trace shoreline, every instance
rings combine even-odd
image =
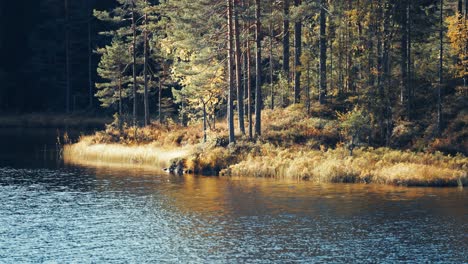
[[[350,150],[343,126],[339,119],[333,118],[308,116],[301,106],[297,105],[282,109],[265,110],[265,116],[262,122],[262,135],[253,139],[241,134],[235,134],[236,144],[229,144],[226,124],[218,122],[216,129],[206,130],[206,142],[201,124],[182,126],[174,123],[166,124],[153,123],[145,127],[133,127],[126,125],[119,128],[112,124],[106,126],[106,130],[96,132],[92,135],[80,137],[77,143],[64,146],[64,159],[69,162],[98,161],[132,165],[137,164],[153,166],[176,173],[190,172],[195,174],[285,179],[326,183],[371,183],[407,186],[468,186],[468,157],[462,154],[453,155],[443,154],[428,146],[424,152],[399,148],[375,147],[357,144]]]
[[[310,181],[321,183],[350,183],[383,184],[397,186],[454,187],[468,186],[467,158],[460,156],[451,157],[440,154],[419,153],[381,148],[360,148],[355,150],[354,156],[350,157],[344,148],[330,149],[326,151],[298,149],[272,148],[268,146],[260,146],[261,154],[257,155],[239,153],[239,149],[231,148],[210,147],[205,145],[194,146],[190,145],[183,147],[168,149],[149,144],[133,146],[126,146],[122,144],[94,144],[86,137],[77,143],[64,146],[63,154],[65,163],[80,164],[86,163],[95,165],[113,163],[123,167],[142,166],[149,166],[158,169],[169,168],[173,166],[179,166],[185,171],[203,175],[213,175],[256,178],[269,178]]]

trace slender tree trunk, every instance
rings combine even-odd
[[[232,0],[227,0],[228,11],[227,15],[228,31],[228,53],[227,57],[228,63],[228,86],[229,84],[227,111],[227,116],[229,136],[229,143],[235,143],[234,126],[233,102],[234,98],[234,83],[233,79],[234,75],[233,70],[233,20],[232,22],[233,11]]]
[[[118,87],[119,97],[119,125],[120,127],[120,122],[122,115],[122,77],[123,76],[119,75],[119,83]]]
[[[161,102],[162,98],[162,82],[161,77],[159,81],[158,98],[158,110],[159,118],[158,116],[159,122],[161,125],[163,121],[162,107]]]
[[[119,74],[119,82],[118,86],[119,96],[119,105],[118,126],[120,131],[124,130],[123,129],[122,118],[122,76],[123,75]],[[122,72],[121,70],[120,72]]]
[[[310,70],[311,72],[310,60],[307,60],[307,78],[306,95],[306,103],[307,113],[309,116],[310,112],[311,105],[310,90]]]
[[[412,95],[412,77],[411,64],[412,66],[411,59],[411,44],[412,46],[411,37],[411,21],[410,17],[411,13],[411,1],[408,0],[407,3],[406,11],[407,37],[407,53],[408,53],[406,57],[407,59],[407,64],[406,62],[407,70],[406,68],[407,73],[407,77],[408,79],[406,83],[407,83],[407,119],[411,120]]]
[[[329,76],[327,79],[329,80],[329,84],[328,86],[330,91],[334,90],[334,85],[333,80],[334,82],[333,71],[333,66],[334,68],[333,61],[333,41],[330,37],[329,42],[329,53],[330,61],[329,59],[330,64],[329,71]]]
[[[390,47],[390,35],[389,31],[390,27],[390,5],[389,0],[384,0],[384,8],[383,37],[382,72],[382,76],[381,83],[380,87],[385,109],[384,113],[386,121],[385,128],[385,145],[388,146],[390,142],[391,128],[392,116],[392,112],[390,100],[388,97],[388,92],[385,91],[388,86],[388,81],[390,74],[390,65],[389,61]]]
[[[368,80],[368,84],[371,88],[375,82],[374,74],[372,71],[374,65],[374,44],[373,37],[376,36],[377,38],[377,61],[379,60],[380,50],[381,49],[380,44],[380,32],[377,28],[379,24],[380,20],[380,2],[377,8],[377,15],[372,14],[375,12],[373,2],[371,1],[370,11],[371,13],[371,19],[368,31],[367,43],[368,51],[368,61],[367,70]],[[380,81],[379,62],[377,62],[377,82],[379,86]]]
[[[302,51],[302,23],[299,18],[294,24],[295,34],[294,39],[295,37],[295,74],[294,95],[294,103],[297,103],[296,104],[300,102],[300,96],[301,72],[300,67],[301,63],[300,59]],[[295,6],[297,7],[301,4],[301,0],[295,0]]]
[[[345,29],[344,39],[345,53],[345,60],[344,87],[346,92],[348,92],[351,90],[350,87],[350,77],[351,79],[350,72],[350,64],[351,66],[350,57],[350,53],[349,44],[350,40],[349,36],[350,36],[349,30],[350,26],[349,18],[347,18]]]
[[[137,126],[137,95],[136,91],[137,87],[136,72],[136,24],[135,11],[135,7],[133,3],[132,8],[132,29],[133,33],[132,48],[132,52],[133,62],[132,66],[133,76],[133,90],[132,88],[133,96],[133,126]]]
[[[274,107],[274,93],[273,74],[273,27],[272,22],[273,6],[271,6],[270,14],[269,29],[269,60],[270,80],[270,94],[271,96],[270,107],[273,111]]]
[[[261,0],[256,0],[255,14],[255,18],[256,28],[255,26],[256,34],[256,48],[255,46],[256,54],[256,77],[255,100],[255,120],[256,118],[255,127],[255,135],[260,137],[261,133],[261,111],[262,107],[261,78],[261,37]]]
[[[382,33],[381,27],[383,19],[383,11],[382,0],[378,0],[377,6],[377,10],[374,23],[372,29],[372,34],[376,34],[377,38],[377,83],[379,106],[382,110],[379,115],[378,113],[380,133],[380,141],[382,145],[385,141],[386,136],[385,115],[385,109],[386,107],[385,102],[384,87],[382,83],[383,74],[382,73],[383,54]],[[369,84],[372,86],[374,83],[375,79],[372,72],[369,72],[369,76],[371,80]],[[372,68],[373,63],[372,54],[371,53],[369,61],[369,67]]]
[[[65,26],[65,43],[66,71],[66,104],[65,102],[66,108],[66,113],[70,113],[71,90],[71,79],[70,81],[71,76],[70,57],[70,26],[69,11],[68,0],[65,0],[65,21],[66,19]]]
[[[203,109],[203,139],[205,144],[207,141],[207,118],[206,105],[206,101],[205,103],[202,99]]]
[[[290,49],[289,40],[290,36],[289,25],[289,12],[290,0],[283,0],[283,16],[284,14],[283,24],[283,72],[285,76],[283,77],[287,78],[288,88],[289,89],[290,78],[289,75],[290,69],[289,65],[290,55]]]
[[[404,107],[407,102],[406,98],[405,98],[407,87],[407,70],[408,66],[407,65],[408,61],[407,57],[408,53],[407,49],[408,47],[407,22],[406,15],[405,15],[403,19],[402,18],[401,33],[401,84],[400,97],[400,101],[403,107]],[[405,5],[404,14],[406,14],[406,7],[406,3],[410,0],[406,0],[404,1]]]
[[[439,37],[440,45],[439,50],[439,82],[437,92],[437,133],[439,136],[441,132],[442,114],[442,107],[441,90],[443,82],[443,9],[444,3],[443,5],[443,0],[440,0],[440,6]]]
[[[245,135],[244,111],[243,105],[244,99],[243,95],[244,95],[242,84],[241,67],[242,69],[241,62],[241,57],[240,34],[240,29],[238,15],[238,10],[236,6],[235,2],[237,1],[233,0],[234,24],[235,48],[236,79],[237,91],[237,96],[238,120],[240,132]]]
[[[327,91],[326,68],[327,49],[326,28],[326,6],[327,0],[321,0],[320,3],[321,4],[320,9],[320,41],[319,39],[320,45],[320,85],[319,100],[320,104],[325,104],[326,97]]]
[[[149,107],[148,82],[148,68],[147,70],[148,64],[148,36],[148,32],[147,28],[145,28],[144,31],[144,70],[143,68],[144,74],[144,120],[145,126],[148,126],[150,123]],[[148,18],[146,12],[144,15],[144,19],[145,27],[146,27],[147,27],[148,23]],[[147,0],[145,0],[145,5],[147,2]]]
[[[253,130],[252,109],[252,91],[251,72],[252,74],[251,65],[251,58],[250,41],[250,37],[248,37],[247,40],[246,58],[247,62],[247,82],[248,102],[247,106],[248,118],[248,128],[249,138],[252,139],[253,137]],[[249,33],[248,36],[250,35]]]
[[[248,64],[247,59],[247,51],[249,47],[250,25],[249,21],[244,21],[243,26],[243,32],[245,32],[245,37],[243,41],[244,48],[244,52],[242,57],[243,69],[243,81],[244,101],[244,105],[243,103],[245,117],[248,122],[248,103],[246,99],[248,99],[249,95],[247,86],[249,81],[250,81],[247,76],[247,68]],[[245,10],[249,8],[250,4],[250,0],[242,0],[242,6]]]
[[[342,51],[344,50],[343,43],[343,30],[341,29],[342,21],[342,17],[341,13],[338,17],[338,23],[340,26],[339,34],[338,39],[338,51],[339,49],[338,56],[338,83],[339,81],[338,87],[338,91],[340,95],[343,92],[344,88],[344,84],[343,65],[343,53]],[[343,9],[342,5],[339,5],[340,9],[340,12],[343,12],[342,7]]]

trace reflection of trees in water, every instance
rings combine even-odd
[[[457,201],[466,197],[466,191],[450,188],[412,188],[382,185],[346,184],[318,184],[314,183],[257,178],[215,177],[209,177],[189,175],[179,176],[171,175],[150,167],[137,166],[130,168],[111,166],[102,165],[90,170],[97,175],[98,180],[108,181],[108,188],[118,191],[143,195],[156,194],[155,199],[163,199],[168,202],[167,207],[186,214],[195,214],[200,216],[237,217],[247,216],[266,215],[274,216],[288,214],[308,215],[312,217],[348,217],[377,214],[397,215],[406,210],[410,210],[416,207],[421,208],[437,214],[456,213],[457,208],[464,206]]]

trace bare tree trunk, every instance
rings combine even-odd
[[[203,139],[205,144],[207,141],[207,120],[206,105],[206,101],[205,103],[202,99],[203,109]]]
[[[118,88],[119,94],[119,122],[119,124],[122,116],[122,77],[123,76],[119,75],[119,84]]]
[[[229,89],[228,93],[227,116],[228,127],[229,135],[229,143],[235,143],[234,126],[233,104],[234,90],[234,83],[233,78],[234,76],[233,69],[233,20],[232,22],[233,11],[232,0],[227,0],[228,11],[227,15],[228,25],[228,53],[227,57],[228,63],[228,83]]]
[[[143,68],[144,74],[144,123],[147,127],[150,123],[149,109],[148,80],[148,71],[147,67],[148,61],[148,31],[146,27],[144,30],[144,70]],[[148,17],[146,13],[144,15],[144,19],[145,27],[149,26],[148,25]],[[147,4],[147,0],[145,0],[145,4]]]
[[[243,95],[244,95],[242,84],[241,68],[241,58],[240,35],[240,29],[238,16],[238,12],[236,7],[235,0],[231,0],[233,1],[234,23],[235,48],[236,79],[237,91],[237,96],[238,120],[240,132],[245,135],[244,111],[243,103],[244,99]]]
[[[260,137],[261,133],[261,110],[262,106],[261,79],[261,38],[261,0],[255,0],[256,5],[255,10],[256,10],[255,19],[256,27],[255,31],[256,39],[256,78],[255,101],[255,120],[256,118],[255,127],[255,135]]]
[[[338,83],[339,81],[338,87],[338,91],[340,95],[343,92],[344,88],[344,84],[343,65],[343,53],[342,51],[344,50],[343,43],[343,30],[340,28],[338,39],[338,48],[339,52],[338,53]],[[338,20],[338,24],[342,26],[342,15],[339,15]],[[343,11],[343,7],[341,3],[340,8],[340,12],[342,13]]]
[[[437,92],[437,133],[439,136],[441,132],[442,114],[442,107],[441,90],[443,82],[443,5],[443,0],[440,0],[440,8],[439,39],[440,43],[439,52],[439,82]]]
[[[311,72],[310,60],[307,60],[307,78],[306,95],[306,102],[307,114],[310,114],[311,103],[310,92],[310,70]]]
[[[408,67],[407,65],[408,61],[407,57],[408,53],[407,49],[408,47],[407,23],[407,19],[405,14],[403,20],[402,18],[401,33],[401,79],[400,100],[401,104],[404,108],[407,101],[405,97],[407,88],[408,88],[407,81],[408,80],[407,75],[407,71]],[[405,4],[410,0],[405,0],[404,2]],[[404,10],[406,14],[406,12],[406,5]]]
[[[161,104],[162,88],[162,82],[161,77],[159,81],[158,98],[158,110],[159,118],[158,116],[159,122],[161,125],[163,121],[163,117]]]
[[[378,88],[380,83],[379,61],[381,48],[380,45],[380,32],[381,31],[377,30],[380,20],[381,13],[380,10],[380,1],[378,4],[377,10],[377,14],[373,16],[374,10],[374,6],[372,1],[370,8],[371,16],[371,20],[368,31],[367,42],[367,46],[369,50],[368,53],[368,64],[367,66],[368,84],[370,87],[374,85],[375,81],[374,75],[372,71],[374,65],[374,45],[373,36],[377,37],[377,82]]]
[[[135,6],[133,3],[132,8],[132,19],[131,17],[132,23],[133,38],[132,45],[132,49],[133,63],[132,67],[133,73],[133,91],[132,89],[133,95],[133,121],[132,119],[133,126],[137,126],[137,95],[136,91],[137,87],[136,72],[136,27],[135,10]]]
[[[284,17],[283,24],[283,72],[285,76],[286,79],[287,77],[288,89],[289,89],[290,78],[289,75],[290,69],[289,65],[290,55],[290,49],[289,40],[290,36],[289,25],[289,12],[290,0],[283,0],[283,13]]]
[[[407,1],[406,13],[407,35],[407,46],[408,44],[407,51],[407,64],[406,62],[407,70],[407,77],[408,79],[406,83],[407,83],[407,119],[411,121],[411,116],[412,96],[413,92],[412,90],[412,86],[411,81],[412,83],[411,58],[411,44],[412,46],[411,39],[411,17],[410,19],[411,11],[411,1]]]
[[[248,36],[247,43],[246,57],[247,63],[247,82],[248,102],[247,106],[248,118],[248,128],[249,138],[252,139],[253,137],[253,130],[252,109],[252,96],[251,67],[251,56],[250,43],[250,39]]]
[[[382,74],[381,81],[382,85],[380,85],[380,92],[384,101],[385,110],[384,113],[386,121],[385,122],[385,144],[387,147],[390,143],[391,128],[392,116],[392,112],[390,100],[388,97],[388,92],[385,91],[388,86],[388,81],[390,74],[390,65],[389,61],[390,47],[390,35],[389,31],[390,27],[390,5],[389,0],[384,0],[384,13],[383,32],[382,65]]]
[[[320,41],[319,39],[320,45],[320,85],[319,100],[320,104],[325,104],[326,97],[327,91],[326,68],[327,47],[326,30],[326,0],[321,0],[320,3],[321,4],[320,9]]]
[[[300,66],[301,64],[300,59],[302,51],[302,45],[301,47],[302,41],[302,22],[299,20],[294,23],[295,34],[294,39],[295,37],[295,69],[294,73],[295,73],[294,95],[294,103],[297,103],[296,104],[300,102],[300,93],[301,73]],[[301,0],[295,0],[295,6],[297,7],[301,4]]]
[[[273,6],[272,4],[270,12],[269,31],[269,60],[270,80],[270,92],[271,98],[270,107],[273,111],[274,107],[274,93],[273,74],[273,31],[272,18],[273,10]]]
[[[119,88],[118,86],[119,94],[119,108],[118,123],[118,127],[121,132],[123,130],[122,117],[122,76],[123,75],[119,74]],[[122,72],[121,70],[120,72]]]

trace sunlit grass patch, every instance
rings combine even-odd
[[[263,151],[263,155],[251,156],[221,172],[226,175],[266,177],[297,179],[305,179],[317,182],[343,182],[366,183],[376,183],[413,186],[449,186],[466,185],[468,181],[467,175],[468,163],[468,158],[462,156],[450,157],[438,153],[434,154],[406,152],[381,148],[377,149],[367,148],[359,148],[352,157],[347,154],[347,150],[343,148],[329,149],[328,151],[279,149]]]
[[[173,159],[189,156],[193,150],[191,146],[180,148],[175,148],[171,149],[167,148],[163,148],[150,144],[129,146],[118,144],[112,144],[92,143],[92,137],[84,137],[78,143],[64,146],[64,158],[66,162],[71,162],[83,160],[108,162],[115,163],[138,164],[151,165],[161,167],[167,167]]]

